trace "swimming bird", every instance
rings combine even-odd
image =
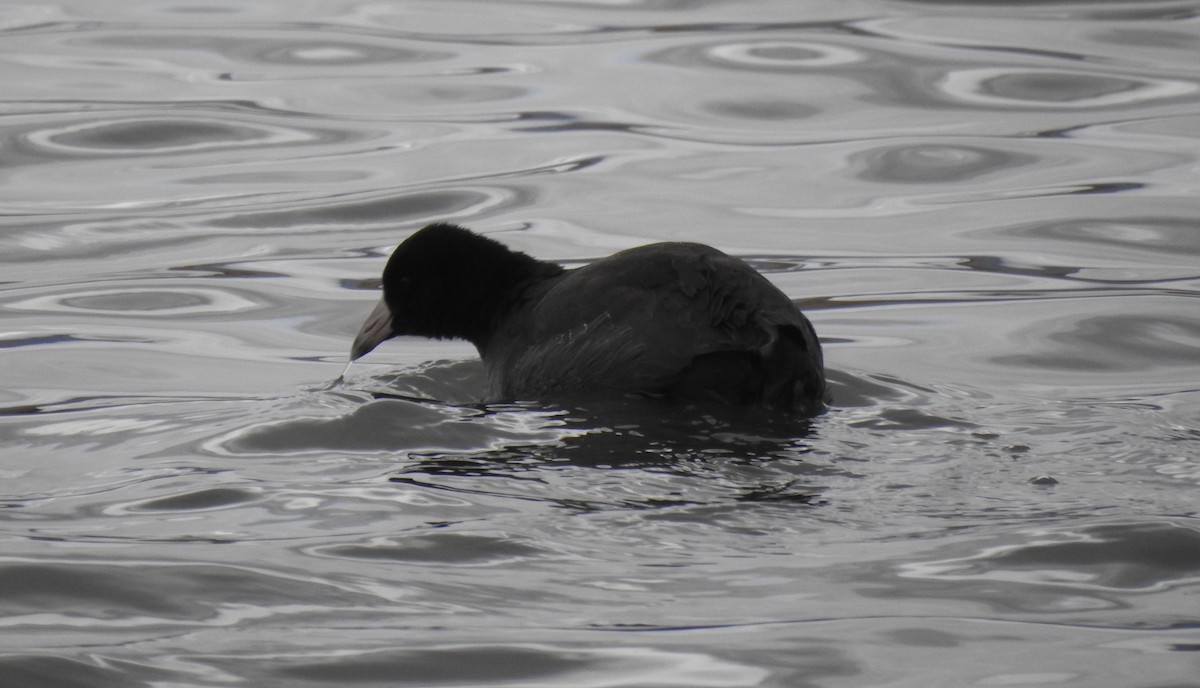
[[[539,260],[455,224],[433,223],[414,233],[394,250],[382,275],[382,297],[352,342],[351,361],[359,359],[387,339],[401,335],[464,339],[476,346],[488,374],[488,401],[587,399],[609,395],[634,395],[680,401],[760,406],[807,416],[821,412],[827,399],[822,350],[812,325],[790,299],[747,263],[709,246],[685,242],[657,243],[625,250],[573,270]]]

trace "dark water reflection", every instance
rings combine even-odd
[[[924,595],[941,599],[952,597],[988,604],[998,613],[1023,612],[1073,618],[1074,623],[1108,625],[1119,617],[1136,626],[1168,628],[1185,624],[1194,625],[1198,619],[1179,619],[1165,610],[1166,599],[1155,601],[1156,612],[1149,614],[1126,596],[1130,593],[1163,593],[1165,598],[1186,596],[1186,589],[1195,587],[1200,561],[1200,532],[1187,524],[1164,522],[1100,523],[1073,530],[1063,528],[1027,533],[1028,540],[1019,544],[996,544],[965,556],[903,564],[892,592],[878,588],[871,593],[882,597]]]
[[[583,686],[1194,685],[1200,413],[1200,235],[1195,198],[1199,85],[1191,1],[740,3],[682,0],[617,3],[177,3],[8,4],[0,10],[0,181],[0,447],[0,683],[25,686],[408,685]],[[483,374],[468,344],[418,340],[391,341],[336,382],[350,340],[371,304],[385,255],[415,226],[450,218],[568,268],[649,240],[697,240],[745,257],[808,311],[824,341],[836,405],[812,421],[632,403],[478,404]]]

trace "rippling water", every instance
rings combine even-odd
[[[1032,2],[646,0],[530,2],[13,1],[0,6],[0,372],[0,684],[18,686],[964,686],[1195,686],[1200,678],[1200,94],[1200,2],[1144,0]],[[537,256],[574,266],[624,247],[673,238],[707,242],[751,261],[806,309],[824,339],[837,407],[808,425],[744,417],[646,416],[645,409],[477,406],[482,372],[468,344],[411,340],[388,343],[336,384],[353,334],[372,304],[384,257],[409,231],[436,218],[462,222]]]

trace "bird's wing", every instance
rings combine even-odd
[[[507,365],[490,366],[505,378],[492,380],[493,392],[512,397],[531,397],[576,389],[652,390],[688,367],[697,356],[722,351],[764,352],[770,348],[778,336],[778,325],[803,318],[787,298],[748,265],[717,251],[693,244],[667,244],[624,252],[595,265],[571,271],[537,299],[524,320],[513,325],[522,330],[526,345],[506,353],[511,357]],[[595,295],[590,301],[580,301],[578,294]]]

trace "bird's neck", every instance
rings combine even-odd
[[[512,314],[529,300],[539,285],[562,274],[565,269],[556,264],[541,261],[522,253],[511,252],[504,256],[497,256],[486,264],[478,267],[472,279],[488,288],[474,291],[475,297],[463,302],[464,310],[461,322],[474,324],[471,328],[465,330],[460,336],[473,344],[484,355],[493,336]]]

